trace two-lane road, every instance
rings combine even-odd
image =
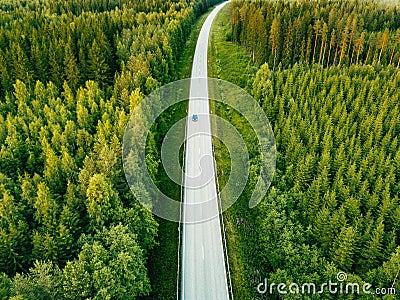
[[[185,181],[184,196],[183,203],[190,204],[208,203],[193,211],[188,208],[182,212],[183,223],[181,255],[182,259],[181,280],[181,299],[188,300],[196,299],[207,300],[215,299],[220,300],[229,299],[223,244],[218,211],[219,211],[217,194],[210,121],[209,114],[208,86],[206,80],[196,80],[196,78],[207,78],[207,54],[210,29],[215,16],[228,3],[226,2],[215,8],[206,20],[199,35],[193,63],[188,114],[186,150],[185,157],[185,171],[188,176],[196,180]],[[199,117],[198,122],[190,119],[196,113]],[[193,219],[198,220],[199,218],[205,221],[189,223]],[[208,216],[214,216],[211,220]]]

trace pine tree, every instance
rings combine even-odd
[[[93,42],[88,54],[88,66],[87,66],[89,78],[101,84],[107,82],[109,71],[110,71],[105,59],[103,49],[101,49],[96,39]]]
[[[22,207],[19,206],[9,191],[4,188],[4,186],[0,186],[2,197],[0,201],[0,271],[12,276],[18,271],[21,271],[29,258],[28,255],[29,247],[28,226],[21,212]]]
[[[61,87],[63,83],[64,79],[63,60],[64,53],[61,49],[65,48],[64,47],[63,43],[64,42],[55,40],[50,44],[49,51],[49,57],[50,75],[50,79],[57,87]]]
[[[320,244],[323,250],[327,251],[331,245],[333,238],[333,232],[331,232],[331,228],[329,223],[330,213],[328,209],[324,206],[316,215],[316,216],[313,227],[313,234],[314,236]]]
[[[33,205],[35,209],[35,220],[50,232],[56,229],[58,221],[57,222],[58,216],[58,205],[56,201],[50,191],[50,190],[45,183],[42,182],[37,185],[37,196]]]
[[[324,65],[325,55],[327,45],[328,31],[328,25],[323,21],[322,29],[321,34],[321,46],[319,55],[318,64],[320,64]]]
[[[18,79],[24,82],[29,85],[31,83],[32,77],[32,72],[30,67],[30,63],[26,53],[24,51],[19,44],[15,44],[13,42],[10,46],[10,50],[12,59],[13,72],[12,72],[14,79]]]
[[[360,56],[364,49],[365,36],[365,32],[362,32],[360,36],[357,40],[355,44],[356,49],[357,47],[357,53],[356,62],[357,66],[359,64],[359,60]]]
[[[93,228],[102,228],[102,226],[109,225],[113,220],[117,219],[120,210],[122,206],[122,204],[116,192],[106,178],[101,174],[95,174],[89,181],[88,187],[86,193],[86,205],[87,211],[91,220]]]
[[[389,30],[387,27],[383,33],[381,40],[380,47],[380,51],[378,59],[378,64],[382,63],[381,62],[382,52],[383,54],[384,50],[388,43],[389,39]]]
[[[317,42],[321,32],[321,22],[319,19],[315,22],[314,27],[315,35],[313,51],[312,58],[312,63],[315,63],[315,59],[317,48]]]
[[[278,57],[279,44],[280,26],[280,22],[279,18],[275,17],[272,22],[270,33],[270,40],[272,49],[273,61],[273,70],[275,70],[276,65]]]
[[[382,219],[380,218],[377,222],[375,229],[371,232],[368,240],[361,254],[362,258],[363,256],[362,267],[366,270],[370,270],[378,265],[380,260],[382,256],[382,249],[383,245],[382,245],[384,234],[384,224]]]
[[[347,25],[346,25],[343,30],[341,38],[340,47],[339,63],[339,67],[345,57],[348,47],[350,47],[348,44],[349,33],[349,29]]]
[[[335,29],[333,29],[331,35],[329,47],[328,57],[327,62],[327,67],[330,64],[331,60],[331,56],[332,48],[333,50],[336,42],[336,34]],[[335,64],[335,61],[332,63]]]
[[[0,91],[0,95],[5,93],[6,90],[10,90],[12,85],[11,84],[11,80],[10,75],[8,71],[8,64],[4,53],[0,47],[0,87],[1,87]]]
[[[356,250],[356,240],[355,242],[357,231],[352,227],[343,227],[338,236],[335,240],[332,251],[332,261],[341,269],[346,271],[351,270],[353,263],[353,256]]]
[[[75,57],[74,52],[72,46],[72,40],[70,36],[69,38],[65,48],[64,60],[65,72],[65,78],[67,82],[69,87],[73,90],[77,90],[76,89],[80,80],[80,76],[76,58]]]

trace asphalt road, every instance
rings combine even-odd
[[[229,299],[226,270],[224,257],[218,205],[211,132],[209,113],[208,86],[206,80],[196,80],[196,78],[207,78],[207,53],[210,28],[215,17],[227,2],[225,2],[214,9],[205,22],[199,36],[193,62],[188,113],[186,150],[185,167],[186,176],[191,177],[185,180],[184,197],[184,203],[196,205],[196,209],[186,208],[182,213],[183,223],[182,237],[181,298],[186,300],[199,299],[203,300],[214,299],[222,300]],[[193,114],[197,114],[199,118],[196,122],[191,119]]]

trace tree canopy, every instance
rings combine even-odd
[[[0,0],[0,278],[0,298],[25,299],[134,299],[150,294],[151,286],[147,271],[149,251],[155,246],[158,232],[158,224],[151,214],[132,196],[124,178],[121,154],[123,132],[131,112],[140,99],[159,85],[167,83],[178,77],[176,67],[195,20],[218,0],[174,1],[155,0],[143,1],[42,0],[34,1],[16,1]],[[158,177],[158,144],[156,133],[149,134],[148,144],[152,157],[151,176]]]

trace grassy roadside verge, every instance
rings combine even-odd
[[[251,219],[251,217],[246,199],[242,196],[234,205],[223,214],[225,226],[227,242],[227,247],[233,292],[235,299],[254,299],[254,288],[252,280],[252,275],[255,271],[251,269],[250,255],[251,249],[248,244],[254,242],[246,220]],[[254,76],[257,70],[246,51],[240,46],[229,42],[230,33],[230,8],[228,4],[219,14],[215,20],[211,30],[208,61],[209,76],[221,79],[228,81],[248,90]],[[221,187],[223,187],[228,179],[228,175],[230,171],[230,158],[227,149],[219,139],[214,139],[215,154],[218,168],[218,179]],[[242,127],[241,121],[237,118],[232,118],[232,113],[227,111],[226,107],[212,100],[211,105],[211,110],[221,117],[228,120],[236,127]],[[214,125],[213,130],[219,131]],[[223,131],[218,134],[224,136]]]
[[[179,240],[178,223],[168,221],[157,217],[155,218],[159,225],[157,241],[158,245],[150,252],[148,265],[149,275],[152,286],[152,294],[144,299],[167,299],[176,299],[178,256],[177,257]],[[177,64],[177,76],[176,80],[182,79],[190,77],[191,73],[193,58],[198,36],[205,20],[213,8],[210,8],[208,12],[200,17],[195,23],[180,60]],[[177,185],[172,185],[164,170],[160,170],[159,177],[159,187],[165,194],[178,201],[180,200],[180,187]],[[187,103],[183,102],[181,104],[175,105],[173,109],[174,113],[169,123],[173,124],[182,118],[186,116]]]
[[[235,84],[242,88],[247,89],[249,82],[251,83],[253,78],[258,70],[253,63],[250,57],[242,47],[229,41],[231,35],[230,16],[230,6],[228,3],[218,15],[214,21],[210,35],[210,39],[208,61],[208,68],[209,76],[225,80]]]
[[[177,73],[179,76],[177,80],[181,79],[190,78],[194,56],[195,49],[197,44],[197,40],[202,27],[206,19],[211,12],[215,7],[211,7],[210,9],[197,20],[193,28],[190,36],[187,42],[182,56],[177,64]]]

